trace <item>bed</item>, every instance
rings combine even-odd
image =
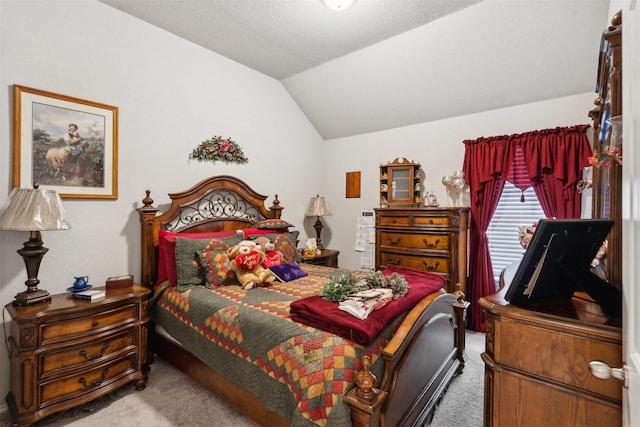
[[[173,251],[177,259],[195,241],[220,242],[208,236],[227,236],[251,229],[257,224],[283,224],[282,208],[277,193],[270,207],[265,204],[267,197],[258,193],[240,179],[224,175],[207,178],[185,191],[169,194],[171,204],[163,213],[155,206],[149,189],[138,210],[141,223],[141,283],[155,290],[148,308],[154,325],[149,335],[149,363],[158,355],[243,413],[257,426],[407,426],[428,424],[451,379],[464,371],[465,311],[468,305],[462,292],[447,293],[440,288],[416,299],[412,292],[420,287],[411,285],[407,296],[413,295],[414,302],[367,341],[343,336],[292,319],[290,306],[316,298],[321,285],[347,270],[300,263],[304,276],[290,281],[275,281],[266,286],[244,289],[239,285],[215,283],[213,270],[195,262],[187,266],[179,259],[173,260],[167,253]],[[202,285],[176,286],[165,266],[174,264],[205,270],[206,280]],[[280,239],[279,233],[291,234],[291,227],[269,235],[269,239]],[[175,241],[175,248],[165,246],[169,234]]]

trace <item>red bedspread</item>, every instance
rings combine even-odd
[[[382,308],[374,311],[365,319],[361,320],[354,316],[343,311],[338,308],[338,303],[326,301],[317,295],[300,299],[290,304],[290,316],[295,321],[330,332],[351,340],[356,343],[364,345],[370,344],[392,320],[410,309],[426,296],[443,288],[447,282],[443,276],[433,273],[423,272],[415,273],[416,270],[409,269],[405,270],[395,267],[392,271],[386,270],[385,274],[396,272],[405,276],[409,285],[409,289],[406,295],[391,302]]]

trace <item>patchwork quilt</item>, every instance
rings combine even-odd
[[[405,315],[398,317],[369,345],[363,346],[341,337],[294,321],[289,316],[290,303],[301,298],[317,295],[324,283],[334,276],[348,271],[307,264],[300,264],[307,276],[288,282],[274,282],[269,287],[246,290],[238,286],[225,286],[212,289],[197,286],[183,293],[174,287],[162,286],[150,312],[153,320],[210,367],[258,396],[267,408],[291,420],[292,426],[328,425],[332,427],[351,426],[349,409],[341,398],[353,385],[355,374],[361,367],[361,358],[366,354],[372,359],[372,370],[378,379],[382,378],[384,362],[380,354]]]

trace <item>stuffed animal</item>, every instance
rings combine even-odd
[[[262,236],[253,240],[261,247],[262,253],[263,251],[265,255],[265,259],[262,263],[263,268],[268,268],[282,264],[283,255],[280,251],[276,251],[274,243],[267,238]]]
[[[255,287],[264,286],[275,280],[276,278],[275,274],[261,266],[266,254],[261,251],[256,243],[252,241],[244,240],[226,251],[231,260],[230,267],[235,273],[238,280],[244,289],[251,289]]]

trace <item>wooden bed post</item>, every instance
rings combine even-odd
[[[364,356],[362,362],[362,369],[357,372],[355,381],[356,386],[349,391],[343,398],[344,402],[350,406],[352,422],[354,427],[372,427],[379,426],[380,422],[382,405],[388,397],[388,393],[373,386],[376,384],[376,378],[370,370],[370,356]]]
[[[141,228],[141,240],[142,244],[141,251],[141,284],[152,288],[155,284],[153,282],[154,274],[157,270],[157,260],[154,243],[157,235],[157,230],[155,230],[155,219],[158,209],[152,206],[154,202],[150,195],[150,190],[146,190],[146,196],[142,201],[144,206],[136,209],[140,214]]]
[[[280,206],[280,202],[276,193],[275,196],[272,206],[268,209],[272,212],[273,212],[274,218],[279,219],[281,218],[281,212],[284,208]]]
[[[462,291],[462,287],[461,283],[456,283],[456,290],[452,293],[458,297],[457,301],[453,303],[455,317],[457,325],[457,358],[460,362],[460,366],[458,368],[457,373],[461,373],[464,369],[466,356],[465,353],[466,344],[465,340],[466,328],[466,310],[470,304],[468,301],[465,301],[465,295]]]

